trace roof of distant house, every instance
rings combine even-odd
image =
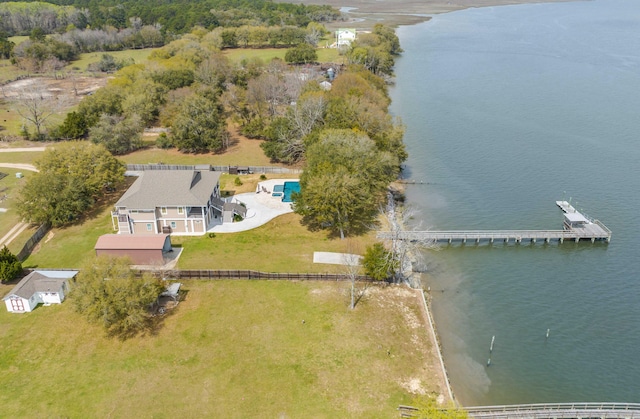
[[[125,207],[131,209],[154,209],[158,207],[177,206],[205,206],[220,177],[220,173],[213,171],[187,170],[150,170],[143,173],[123,195],[117,203],[115,207]]]
[[[151,249],[156,250],[164,248],[165,241],[168,236],[167,234],[151,235],[136,235],[128,234],[124,235],[116,234],[106,234],[99,237],[94,248],[96,250],[116,249],[121,250],[147,250]]]
[[[22,279],[3,299],[4,301],[14,295],[22,298],[29,299],[35,292],[57,292],[65,281],[75,276],[79,271],[44,271],[33,271]]]

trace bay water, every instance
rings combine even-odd
[[[633,0],[598,0],[579,2],[519,5],[472,9],[435,16],[424,24],[398,28],[404,53],[396,65],[396,84],[391,88],[393,114],[401,116],[407,128],[405,141],[410,155],[404,176],[425,183],[407,186],[407,203],[420,211],[415,223],[434,230],[461,229],[562,229],[562,215],[554,201],[571,198],[573,206],[606,224],[613,232],[611,243],[539,243],[441,246],[440,251],[427,251],[428,273],[423,276],[424,287],[431,290],[434,314],[442,344],[445,362],[458,400],[464,405],[591,401],[640,402],[640,2]],[[492,336],[496,336],[493,352],[489,353]]]

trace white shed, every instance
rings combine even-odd
[[[30,312],[40,303],[46,305],[55,304],[59,304],[64,300],[69,288],[68,281],[76,275],[79,271],[61,271],[35,270],[20,281],[3,299],[9,312],[19,313]]]

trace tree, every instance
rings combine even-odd
[[[375,224],[378,208],[384,201],[386,186],[397,176],[399,163],[397,159],[389,153],[377,150],[374,142],[364,135],[348,130],[324,130],[318,141],[307,149],[307,166],[300,179],[301,191],[296,197],[294,203],[294,211],[303,216],[303,222],[313,229],[328,229],[343,238],[348,234],[360,234]]]
[[[50,117],[56,113],[61,104],[56,97],[49,92],[43,85],[33,85],[23,89],[18,99],[17,111],[23,118],[34,126],[36,131],[36,140],[44,140],[46,129],[46,123]]]
[[[213,151],[216,152],[220,151],[227,146],[228,138],[228,134],[225,128],[225,123],[221,106],[218,101],[198,94],[194,94],[184,100],[180,108],[180,112],[175,118],[174,125],[172,131],[172,139],[173,143],[179,150],[193,153]]]
[[[46,150],[41,158],[35,163],[39,171],[28,178],[21,191],[18,203],[18,212],[24,220],[34,223],[50,223],[54,228],[72,223],[91,207],[97,199],[123,181],[125,169],[122,163],[115,159],[104,147],[85,142],[74,142],[76,143],[60,144]]]
[[[312,230],[327,229],[344,239],[347,234],[359,234],[367,230],[374,220],[377,212],[374,198],[369,193],[365,180],[351,175],[344,170],[341,169],[332,173],[325,173],[313,177],[301,175],[301,191],[294,202],[294,211],[303,216],[303,222]]]
[[[90,261],[85,268],[80,271],[71,295],[76,311],[86,317],[90,322],[101,324],[109,335],[119,337],[123,339],[134,336],[149,329],[153,325],[150,305],[154,303],[164,288],[160,279],[154,277],[149,274],[144,275],[140,278],[135,276],[129,267],[130,261],[125,258],[99,257]]]
[[[82,137],[86,134],[87,130],[87,126],[85,118],[79,113],[75,111],[71,111],[73,112],[68,113],[63,122],[58,128],[56,134],[57,137],[64,140],[77,139]]]
[[[302,43],[291,49],[287,50],[285,57],[285,62],[292,64],[305,64],[310,63],[317,62],[318,56],[315,48],[307,43]]]
[[[0,251],[0,281],[7,282],[12,280],[22,271],[22,267],[21,263],[15,255],[13,255],[5,245]]]
[[[129,118],[125,118],[121,116],[103,114],[100,118],[99,122],[91,129],[89,137],[94,144],[103,144],[108,151],[115,155],[121,155],[139,149],[142,145],[141,135],[143,127],[140,117],[135,114]]]
[[[14,47],[15,47],[15,43],[9,40],[6,32],[0,31],[0,58],[5,59],[10,58],[12,52]]]
[[[376,280],[385,280],[391,277],[395,270],[395,264],[392,258],[391,252],[387,251],[382,243],[377,242],[372,245],[367,247],[365,253],[363,260],[363,265],[366,275]]]
[[[357,301],[356,296],[356,289],[355,285],[358,274],[359,275],[361,267],[360,266],[360,261],[361,257],[353,252],[354,251],[352,243],[349,243],[347,247],[347,252],[343,253],[342,260],[342,264],[344,267],[344,272],[351,284],[350,291],[350,309],[354,309]]]

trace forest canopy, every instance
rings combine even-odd
[[[330,6],[277,3],[270,0],[101,0],[52,0],[46,3],[37,1],[7,2],[0,0],[0,30],[10,35],[27,35],[36,27],[40,27],[47,33],[61,33],[67,31],[70,25],[78,29],[103,29],[109,27],[120,29],[131,27],[132,21],[137,19],[140,26],[158,25],[164,34],[179,34],[187,32],[196,26],[212,29],[218,27],[237,27],[245,25],[285,25],[305,27],[311,22],[328,22],[340,18],[340,12]]]

